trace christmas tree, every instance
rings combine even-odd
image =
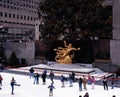
[[[85,40],[90,39],[94,39],[94,37],[103,38],[107,38],[107,39],[112,37],[112,6],[103,5],[104,1],[105,0],[44,0],[39,2],[38,13],[39,17],[42,21],[42,25],[40,26],[41,38],[46,44],[48,44],[56,40],[79,40],[83,39]]]

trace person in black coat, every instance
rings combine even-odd
[[[52,70],[51,71],[49,75],[50,80],[53,82],[54,76],[54,74]]]
[[[88,92],[83,96],[85,97],[89,97],[89,93]]]
[[[79,91],[82,91],[82,87],[83,79],[80,77],[78,81],[79,87]]]
[[[30,74],[30,78],[33,77],[34,77],[34,69],[32,68],[29,69]]]
[[[72,76],[71,74],[73,82],[75,82],[75,72],[72,72]]]
[[[103,84],[104,90],[108,90],[107,80],[105,76],[104,76],[103,80]]]
[[[43,82],[43,85],[47,84],[46,83],[46,75],[47,77],[46,73],[42,73],[41,77]]]

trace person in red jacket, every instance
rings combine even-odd
[[[1,75],[0,76],[0,85],[1,87],[2,85],[2,81],[3,79]],[[0,88],[1,89],[3,88],[0,87]]]
[[[1,75],[0,76],[0,84],[2,87],[2,81],[3,79]]]

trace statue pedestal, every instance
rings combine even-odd
[[[48,61],[48,64],[47,65],[43,64],[37,65],[36,68],[41,69],[47,68],[45,69],[50,70],[56,71],[67,72],[73,72],[71,71],[78,73],[87,74],[91,73],[95,71],[93,67],[92,69],[92,64],[84,64],[80,63],[72,64],[61,64],[54,62]]]

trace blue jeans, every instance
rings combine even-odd
[[[112,84],[111,87],[112,90],[114,88],[114,84]]]
[[[34,73],[30,73],[30,78],[34,76]]]
[[[14,90],[14,85],[11,85],[12,90],[11,93],[12,95]]]
[[[79,84],[79,91],[82,91],[82,84]]]
[[[70,87],[73,86],[73,80],[71,79],[69,80],[70,86],[69,84]]]

